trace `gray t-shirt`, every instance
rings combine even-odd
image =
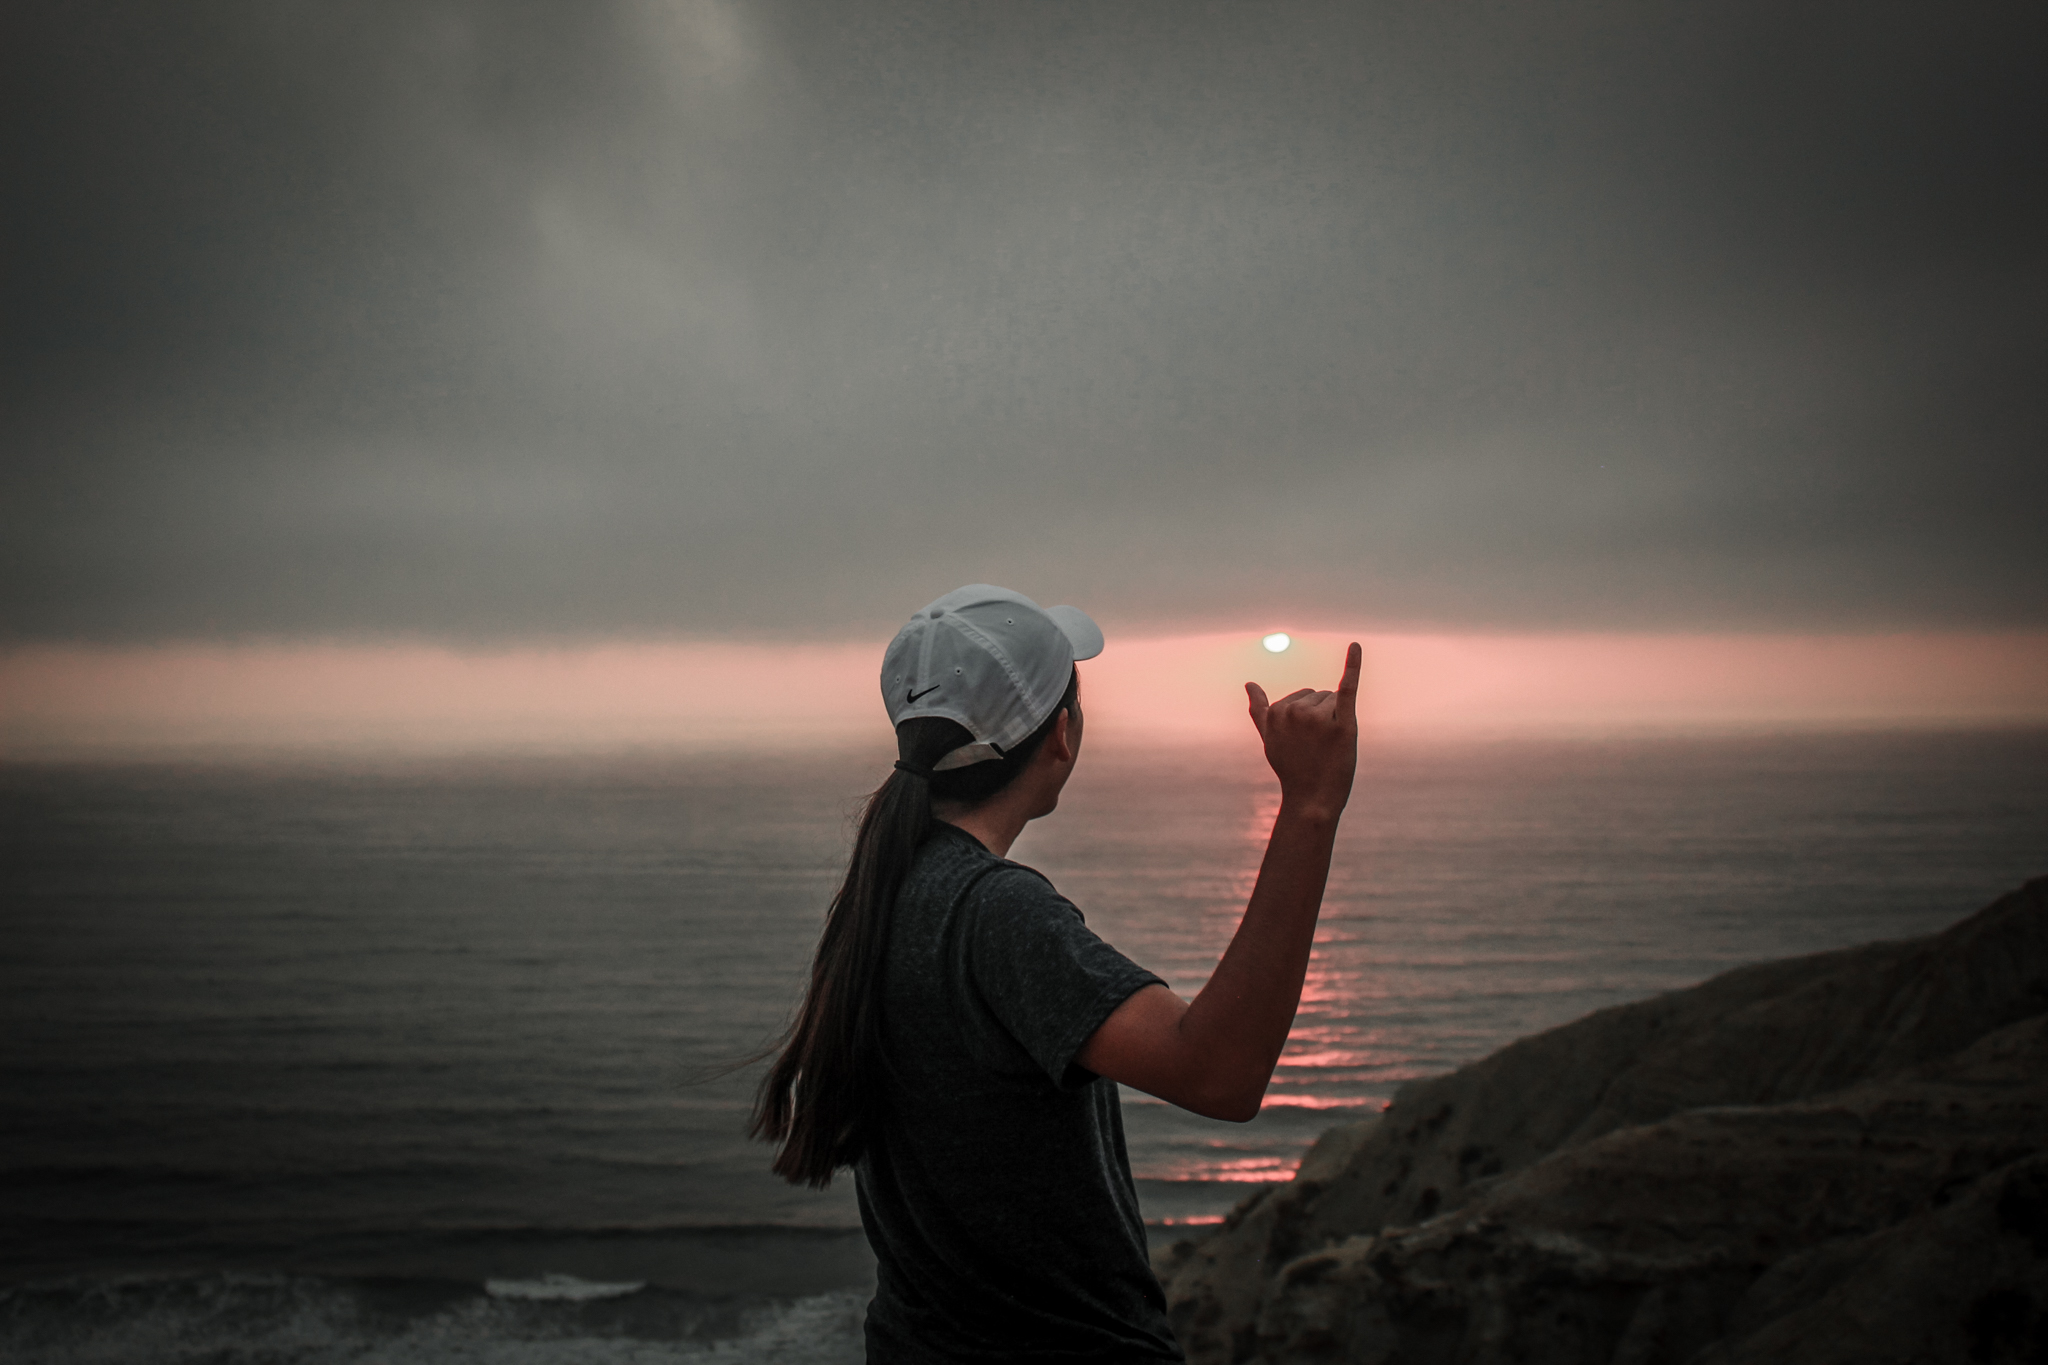
[[[884,983],[884,1030],[891,1073],[885,1114],[855,1171],[863,1223],[878,1260],[878,1281],[865,1326],[870,1362],[1181,1360],[1151,1266],[1126,1152],[1117,1086],[1074,1063],[1074,1055],[1109,1014],[1136,990],[1160,980],[1099,939],[1039,872],[996,857],[964,831],[943,823],[921,849],[894,908]]]

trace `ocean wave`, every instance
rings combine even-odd
[[[714,1359],[738,1365],[775,1361],[799,1365],[849,1365],[863,1358],[861,1326],[865,1294],[848,1290],[787,1300],[713,1301],[661,1290],[551,1276],[513,1284],[561,1291],[505,1294],[480,1285],[429,1281],[340,1281],[316,1277],[217,1273],[208,1275],[84,1279],[0,1289],[0,1358],[26,1365],[191,1365],[230,1359],[242,1365],[353,1365],[372,1360],[388,1365],[658,1365]]]
[[[485,1281],[485,1290],[491,1297],[505,1299],[581,1301],[625,1296],[646,1288],[647,1281],[595,1282],[560,1273],[545,1273],[535,1278],[521,1279],[489,1279]]]
[[[642,1222],[527,1222],[510,1220],[453,1218],[441,1220],[412,1218],[401,1224],[350,1223],[347,1232],[356,1238],[459,1238],[513,1242],[567,1238],[602,1240],[673,1239],[836,1241],[862,1235],[859,1223],[731,1222],[657,1220]],[[192,1225],[191,1218],[139,1218],[132,1216],[69,1214],[62,1218],[21,1216],[11,1220],[18,1227],[50,1234],[68,1227],[99,1227],[138,1231],[181,1229]],[[240,1226],[236,1221],[215,1217],[208,1225],[222,1229]],[[249,1219],[250,1226],[271,1227],[275,1220]]]

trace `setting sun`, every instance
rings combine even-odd
[[[1262,641],[1263,646],[1268,652],[1277,654],[1286,651],[1292,642],[1289,635],[1283,632],[1276,632],[1265,636]]]

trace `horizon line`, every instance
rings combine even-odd
[[[221,643],[0,647],[0,757],[215,747],[318,750],[751,749],[887,742],[875,675],[884,642],[611,641],[466,649],[442,643]],[[1627,733],[2048,723],[2048,631],[1832,633],[1408,633],[1295,630],[1285,653],[1267,653],[1250,630],[1113,639],[1103,655],[1082,665],[1083,704],[1103,741],[1189,741],[1232,733],[1243,722],[1242,682],[1255,678],[1271,692],[1334,684],[1344,643],[1359,638],[1368,653],[1360,721],[1375,734]]]

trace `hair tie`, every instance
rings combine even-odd
[[[893,763],[894,768],[922,779],[928,783],[932,780],[932,770],[928,767],[902,759],[898,759]]]

